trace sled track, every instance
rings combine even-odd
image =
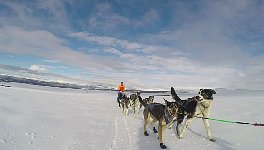
[[[115,118],[113,122],[112,123],[113,127],[112,134],[113,135],[110,148],[108,149],[113,150],[119,150],[123,149],[132,150],[136,148],[136,147],[131,141],[133,140],[132,136],[128,122],[129,122],[129,116],[125,116],[123,113],[118,110],[116,111],[115,112]]]
[[[128,138],[128,145],[127,149],[129,150],[133,150],[135,147],[132,145],[131,140],[132,140],[130,131],[128,127],[128,125],[126,119],[127,118],[123,118],[124,123]]]
[[[115,117],[114,128],[114,134],[110,149],[111,150],[115,150],[117,145],[117,141],[118,129],[118,124],[117,117]]]

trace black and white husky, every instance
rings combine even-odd
[[[143,103],[147,104],[155,102],[154,101],[154,96],[150,96],[147,98],[145,98],[141,101],[143,101]],[[141,109],[143,105],[141,102],[140,105],[139,109]]]
[[[130,97],[130,104],[133,110],[133,111],[135,115],[136,110],[137,108],[139,113],[140,105],[139,98],[138,97],[140,96],[140,92],[136,92],[138,93],[131,94]]]
[[[177,124],[176,127],[177,133],[180,139],[182,139],[187,128],[190,124],[191,123],[193,118],[202,118],[204,123],[205,129],[207,133],[209,140],[214,142],[216,140],[212,137],[211,133],[208,120],[210,113],[213,98],[213,94],[217,94],[216,93],[213,89],[200,89],[199,93],[198,94],[200,95],[190,98],[186,100],[181,100],[176,93],[173,87],[171,87],[171,93],[172,97],[177,103],[179,107],[178,112]],[[179,126],[183,121],[183,120],[186,116],[186,119],[183,127],[180,132],[179,127]]]
[[[126,94],[122,92],[121,96],[120,94],[120,99],[119,99],[122,111],[126,116],[128,115],[129,101],[129,99]]]

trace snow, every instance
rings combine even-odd
[[[1,85],[8,85],[12,87],[0,86],[0,149],[7,150],[110,150],[160,150],[157,135],[153,133],[149,125],[148,129],[150,136],[146,137],[143,134],[143,119],[142,110],[134,115],[130,108],[128,116],[124,116],[121,111],[117,106],[116,99],[117,93],[108,91],[89,91],[35,86],[31,85],[8,83],[1,83]],[[201,119],[195,119],[187,130],[183,139],[178,139],[175,130],[175,126],[171,129],[166,129],[164,133],[164,143],[169,149],[186,150],[264,150],[263,142],[264,127],[258,127],[251,125],[246,125],[234,124],[210,121],[211,131],[217,142],[210,142],[207,138],[203,124]],[[259,91],[235,90],[237,91],[218,91],[214,98],[211,114],[212,118],[255,123],[264,123],[263,111],[264,105],[264,93]],[[155,96],[155,102],[163,102],[163,96]],[[150,93],[142,95],[142,97],[148,97]],[[172,101],[172,97],[164,97],[164,98]],[[192,95],[179,95],[183,97],[194,96]]]

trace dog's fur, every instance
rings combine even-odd
[[[120,101],[119,99],[121,107],[123,113],[127,116],[128,114],[129,103],[129,99],[125,93],[124,92],[121,96]]]
[[[139,95],[139,100],[145,108],[143,112],[144,118],[144,134],[145,136],[149,136],[146,126],[150,122],[150,118],[152,118],[151,126],[152,126],[154,133],[156,133],[158,132],[159,142],[160,142],[160,146],[162,149],[166,149],[167,148],[163,143],[163,133],[166,128],[167,124],[169,124],[173,122],[173,118],[176,117],[177,113],[176,113],[178,108],[177,107],[176,102],[168,102],[168,101],[164,99],[165,101],[165,105],[158,103],[152,103],[146,104],[148,103],[143,102],[142,98]],[[154,123],[157,122],[158,120],[158,131],[157,131],[154,126]]]
[[[154,101],[154,96],[150,96],[147,98],[145,98],[141,101],[143,101],[143,103],[147,104],[155,102]],[[142,104],[141,102],[140,105],[139,109],[141,109],[143,105]]]
[[[199,96],[196,96],[192,98],[188,98],[187,100],[181,100],[176,93],[173,87],[171,87],[171,93],[172,97],[176,102],[179,108],[177,113],[178,113],[177,123],[176,128],[179,138],[182,139],[185,131],[192,121],[193,118],[202,118],[204,123],[205,129],[207,133],[209,140],[214,142],[215,140],[212,136],[210,131],[208,118],[209,118],[212,100],[213,100],[213,94],[217,94],[216,93],[213,89],[200,89],[199,93]],[[187,118],[181,131],[179,131],[179,123],[180,125],[187,114]]]
[[[135,115],[136,109],[137,107],[138,109],[138,113],[140,108],[139,105],[140,107],[140,103],[138,97],[138,95],[139,97],[141,93],[139,92],[138,91],[135,95],[135,93],[130,95],[130,105],[132,108]]]

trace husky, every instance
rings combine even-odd
[[[176,101],[177,105],[179,108],[177,113],[178,115],[176,129],[179,139],[182,139],[185,132],[192,121],[193,118],[202,118],[204,123],[205,129],[208,137],[210,141],[215,142],[216,140],[212,137],[209,125],[209,121],[208,120],[210,113],[213,98],[213,94],[217,94],[216,93],[213,89],[200,89],[199,94],[198,96],[195,96],[186,100],[181,100],[176,93],[173,87],[171,87],[171,92],[172,98]],[[186,119],[183,127],[181,131],[179,131],[179,126],[183,121],[186,116]]]
[[[138,113],[140,108],[139,105],[140,107],[140,103],[138,97],[138,95],[139,97],[141,93],[139,92],[135,93],[137,94],[131,94],[130,97],[130,105],[132,108],[135,115],[136,109],[137,107],[138,109]]]
[[[147,104],[155,102],[154,101],[154,96],[150,96],[147,98],[145,98],[141,101],[143,101],[143,103]],[[139,109],[141,109],[143,105],[142,104],[141,102],[140,105]]]
[[[121,99],[119,99],[122,111],[127,117],[128,114],[129,102],[129,98],[127,97],[125,93],[123,93],[120,98]]]
[[[177,107],[176,102],[170,102],[164,99],[165,103],[165,105],[158,103],[152,103],[146,104],[148,103],[143,102],[142,98],[139,95],[139,100],[142,104],[144,107],[143,116],[144,114],[144,134],[145,136],[149,136],[146,126],[150,122],[150,118],[152,118],[151,126],[152,126],[154,133],[158,133],[159,143],[160,141],[160,146],[162,149],[166,149],[167,148],[163,143],[163,133],[166,128],[166,126],[172,123],[173,123],[175,117],[177,117]],[[155,123],[158,122],[158,132],[154,126],[154,122]]]

